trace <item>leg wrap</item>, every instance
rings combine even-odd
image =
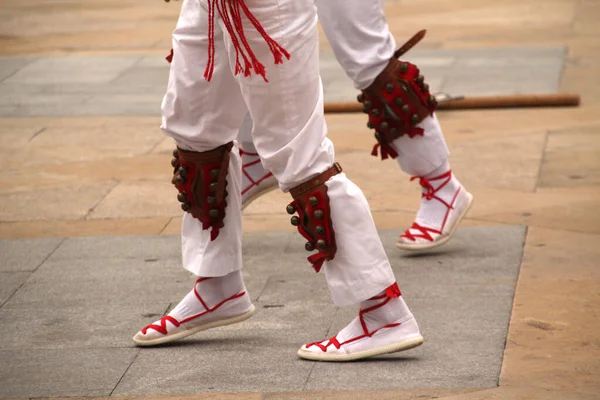
[[[172,164],[174,168],[174,175],[171,181],[179,191],[178,199],[182,204],[182,209],[201,221],[203,229],[211,228],[211,240],[215,240],[219,233],[219,229],[224,227],[224,223],[227,193],[227,176],[231,149],[234,143],[230,142],[211,151],[203,152],[186,151],[178,148],[174,150]]]
[[[422,39],[426,31],[420,31],[415,35],[397,51],[384,70],[376,77],[375,81],[358,96],[357,100],[364,105],[363,112],[369,114],[368,127],[375,130],[375,137],[378,143],[373,148],[372,155],[376,156],[380,147],[382,159],[395,158],[399,155],[389,143],[403,135],[407,135],[412,138],[418,135],[423,135],[423,129],[416,126],[424,119],[433,113],[437,105],[435,97],[430,94],[429,87],[415,65],[407,62],[402,62],[397,59]]]
[[[325,182],[343,170],[337,162],[328,170],[306,182],[291,189],[290,192],[294,200],[287,207],[287,211],[290,215],[298,211],[298,216],[292,216],[291,221],[292,225],[297,226],[299,233],[308,240],[305,246],[307,251],[319,250],[317,254],[309,255],[308,260],[312,265],[316,272],[319,272],[324,262],[333,259],[337,249],[332,225],[329,199]]]

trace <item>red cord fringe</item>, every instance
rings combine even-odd
[[[204,77],[207,81],[211,80],[214,70],[214,60],[215,52],[214,37],[215,9],[221,18],[231,38],[236,54],[234,75],[243,72],[244,76],[250,76],[253,68],[255,73],[263,77],[264,81],[267,82],[265,66],[259,61],[248,43],[244,30],[242,20],[242,12],[268,45],[274,57],[274,63],[279,64],[283,63],[283,57],[289,60],[290,56],[286,50],[268,35],[260,23],[248,8],[243,0],[208,0],[209,37],[208,58],[207,66],[204,73]]]

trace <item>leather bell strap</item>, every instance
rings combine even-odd
[[[425,37],[426,31],[427,30],[423,29],[418,32],[414,35],[395,52],[394,55],[395,59],[400,57],[407,52]]]
[[[313,190],[316,187],[323,184],[332,177],[343,171],[339,163],[335,162],[331,167],[319,175],[295,187],[290,189],[290,193],[293,198],[297,198],[303,194]]]

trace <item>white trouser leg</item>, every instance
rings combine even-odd
[[[282,65],[275,66],[269,65],[267,70],[268,84],[259,79],[238,78],[240,84],[254,122],[254,143],[265,165],[276,177],[284,192],[329,168],[334,162],[333,144],[327,139],[323,111],[322,87],[318,75],[318,39],[316,29],[316,17],[311,0],[247,1],[250,8],[269,34],[291,53],[291,59]],[[323,268],[334,302],[340,306],[356,304],[380,292],[396,281],[371,217],[368,204],[362,192],[342,174],[338,174],[327,182],[334,231],[336,235],[337,253],[333,260],[325,263]],[[269,49],[255,33],[247,32],[248,39],[259,59],[264,60],[271,58]],[[279,14],[268,12],[274,5],[278,6]]]
[[[397,161],[403,171],[412,176],[425,176],[448,162],[449,152],[439,123],[435,115],[428,117],[421,122],[418,126],[424,130],[424,135],[411,138],[407,135],[402,136],[391,143],[398,153]]]
[[[244,120],[238,131],[237,140],[241,148],[248,152],[252,153],[256,153],[256,149],[253,143],[252,134],[253,122],[249,112],[244,119]]]
[[[357,89],[364,89],[370,85],[388,63],[396,48],[396,43],[388,28],[382,5],[382,0],[367,1],[363,0],[316,0],[320,22],[337,59],[347,74],[353,81]]]
[[[174,55],[169,78],[168,88],[162,104],[162,128],[165,134],[174,138],[180,148],[201,152],[211,150],[234,139],[247,111],[237,83],[232,75],[225,46],[222,29],[215,23],[215,70],[211,81],[207,82],[203,76],[208,56],[208,24],[206,3],[198,0],[185,0],[182,6],[180,17],[173,35]],[[241,246],[241,207],[240,184],[241,164],[238,151],[235,146],[232,150],[228,174],[228,191],[225,224],[215,241],[210,241],[210,230],[202,230],[201,222],[185,212],[182,229],[182,255],[184,268],[198,276],[210,277],[223,276],[242,267]]]

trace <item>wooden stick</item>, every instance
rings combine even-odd
[[[439,101],[438,110],[454,110],[477,109],[512,108],[547,107],[568,107],[579,106],[580,102],[580,96],[576,94],[566,94],[559,93],[555,94],[532,94],[514,95],[496,96],[470,97],[458,98]],[[355,113],[362,112],[362,104],[355,102],[339,102],[337,103],[325,103],[325,113]]]

